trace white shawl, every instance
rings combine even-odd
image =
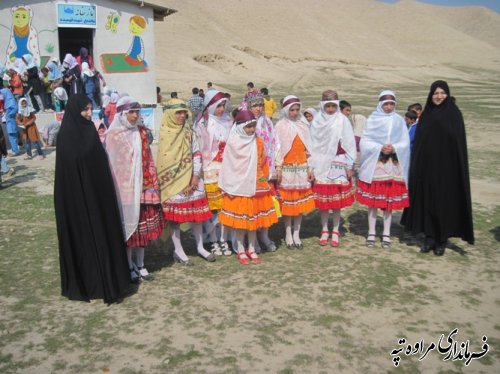
[[[386,144],[392,144],[402,169],[406,184],[408,184],[408,176],[410,157],[410,142],[407,128],[404,119],[394,111],[390,113],[385,113],[381,106],[388,101],[394,100],[385,100],[378,103],[377,110],[371,114],[367,120],[360,143],[360,150],[361,156],[359,174],[359,179],[366,183],[371,183],[378,159],[383,145]]]
[[[219,185],[222,190],[231,195],[252,197],[256,192],[257,165],[258,157],[257,150],[256,135],[247,135],[244,130],[244,126],[248,124],[248,121],[240,124],[234,124],[232,128],[224,150],[222,166],[219,175]]]
[[[125,237],[127,241],[137,228],[139,220],[141,193],[142,194],[143,175],[142,168],[142,144],[140,134],[137,125],[140,121],[138,120],[136,124],[131,124],[127,121],[125,112],[116,114],[107,132],[105,143],[106,150],[108,154],[110,166],[115,184]]]
[[[232,124],[232,118],[225,112],[219,117],[214,115],[215,110],[220,103],[227,101],[227,98],[222,98],[205,109],[208,114],[200,119],[195,126],[195,130],[200,140],[200,147],[203,158],[203,161],[205,165],[209,164],[216,156],[219,150],[219,144],[221,141],[226,142],[230,132]]]
[[[287,155],[291,148],[294,140],[297,135],[300,138],[310,155],[311,153],[311,142],[309,124],[308,126],[307,121],[301,114],[297,120],[290,119],[289,114],[289,110],[293,105],[297,104],[301,107],[301,102],[294,102],[282,108],[282,118],[276,123],[275,130],[276,135],[280,144],[280,149],[276,157],[276,165],[282,165],[284,157]],[[284,98],[284,102],[297,97],[290,95]]]
[[[311,165],[314,169],[315,178],[322,180],[326,180],[332,163],[336,155],[339,142],[351,161],[356,158],[356,145],[352,127],[347,117],[341,113],[338,108],[334,114],[330,115],[326,114],[324,107],[326,103],[335,103],[339,109],[339,105],[338,100],[320,101],[321,111],[316,114],[311,124],[312,155],[311,160]]]

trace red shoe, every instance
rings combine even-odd
[[[328,236],[329,232],[327,231],[322,231],[321,234],[322,237],[324,235],[322,234],[327,234],[327,238],[326,239],[322,239],[321,236],[319,242],[320,246],[326,246],[326,245],[328,241]]]
[[[330,243],[332,247],[339,247],[340,245],[340,233],[337,231],[332,231],[332,238],[331,243]],[[337,237],[337,240],[334,240],[334,235],[338,236]]]
[[[240,264],[244,265],[248,265],[250,262],[250,260],[245,252],[239,252],[241,253],[237,253],[237,257]]]
[[[249,250],[246,254],[251,261],[257,264],[261,263],[262,261],[254,251],[250,252]]]

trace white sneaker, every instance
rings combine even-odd
[[[216,254],[214,255],[221,256],[223,254],[222,250],[219,244],[220,243],[214,242],[212,243],[210,243],[210,249],[211,253]]]
[[[142,267],[143,268],[139,268],[139,274],[141,278],[147,281],[153,280],[154,278],[154,276],[148,272],[146,268]]]

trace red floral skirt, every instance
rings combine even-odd
[[[165,226],[165,223],[162,216],[162,209],[160,204],[141,204],[139,220],[137,228],[127,241],[126,244],[127,247],[145,247],[152,241],[157,239],[161,234]]]
[[[177,223],[196,222],[202,222],[212,217],[212,214],[208,206],[208,199],[205,197],[199,199],[177,203],[169,202],[165,202],[163,205],[163,216],[165,220]]]
[[[389,210],[399,210],[409,206],[409,202],[408,191],[404,181],[387,180],[385,181],[374,181],[371,183],[366,183],[358,179],[356,195],[356,200],[360,203],[369,207],[379,208]]]
[[[350,206],[354,203],[355,195],[353,187],[351,182],[344,184],[339,183],[335,184],[325,184],[315,183],[312,188],[314,195],[314,200],[316,208],[322,210],[339,209]]]

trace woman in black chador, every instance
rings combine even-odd
[[[129,292],[131,286],[121,222],[114,185],[109,166],[107,156],[91,118],[92,108],[89,98],[82,94],[77,94],[70,97],[63,119],[58,139],[56,158],[54,198],[59,248],[62,295],[72,300],[81,300],[102,299],[107,303],[118,301]]]
[[[410,206],[404,211],[401,223],[414,234],[423,233],[427,236],[421,250],[422,254],[432,250],[439,256],[444,254],[447,241],[449,237],[459,237],[471,244],[474,244],[473,222],[472,213],[468,161],[465,128],[462,115],[450,93],[448,85],[445,81],[436,81],[431,86],[425,108],[420,118],[416,133],[411,159],[409,182]]]

